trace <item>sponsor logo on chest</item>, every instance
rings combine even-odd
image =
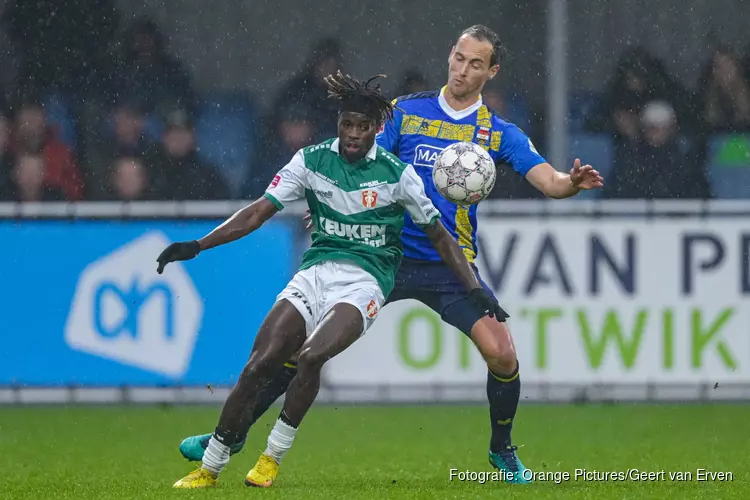
[[[375,181],[371,181],[360,183],[359,186],[361,188],[367,188],[374,187],[386,184],[386,181],[381,181],[373,180]]]
[[[443,148],[424,144],[420,144],[415,149],[415,155],[413,164],[416,166],[420,166],[433,168],[435,162],[440,153],[443,151]]]
[[[319,224],[320,231],[329,235],[345,238],[351,241],[355,241],[375,247],[380,247],[386,244],[386,225],[356,224],[347,224],[332,220],[325,217],[319,217]]]

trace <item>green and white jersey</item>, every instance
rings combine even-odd
[[[396,272],[402,260],[401,236],[406,209],[416,224],[427,226],[441,216],[425,193],[424,184],[411,165],[405,164],[394,155],[374,144],[365,157],[355,164],[348,163],[339,153],[339,139],[330,139],[317,145],[304,148],[295,154],[291,161],[279,171],[264,194],[280,211],[286,203],[306,198],[310,209],[314,227],[311,246],[304,255],[301,270],[325,261],[342,260],[353,261],[375,277],[386,297],[392,291]]]

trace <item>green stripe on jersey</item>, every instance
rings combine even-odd
[[[322,262],[340,259],[347,259],[353,261],[375,277],[386,297],[394,286],[395,274],[402,260],[402,251],[401,234],[404,222],[404,210],[398,203],[356,214],[346,215],[335,210],[317,198],[313,192],[308,190],[306,194],[314,227],[311,248],[304,254],[301,269],[305,269]]]
[[[374,161],[366,158],[355,164],[349,164],[341,156],[330,149],[333,139],[304,150],[305,165],[310,172],[309,185],[305,192],[314,225],[311,248],[304,254],[300,269],[305,269],[320,263],[333,260],[349,260],[360,266],[377,280],[384,295],[388,296],[393,288],[395,276],[403,256],[401,237],[404,222],[405,208],[398,202],[401,176],[406,168],[405,164],[380,147]]]
[[[393,154],[378,146],[375,161],[365,158],[354,164],[347,163],[338,153],[331,151],[331,146],[335,139],[329,139],[317,145],[303,149],[306,167],[322,179],[344,191],[358,191],[366,187],[372,187],[382,184],[397,184],[406,165]],[[372,184],[369,186],[362,186],[364,182]]]
[[[266,198],[273,203],[275,207],[279,210],[283,210],[284,208],[283,204],[278,201],[273,195],[269,193],[265,193],[264,196]]]

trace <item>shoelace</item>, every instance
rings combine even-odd
[[[274,468],[275,462],[269,457],[262,457],[258,466],[258,472],[265,476],[270,476]]]
[[[515,452],[518,448],[517,446],[511,446],[508,448],[500,452],[499,455],[510,471],[514,473],[519,471],[518,462],[516,457]]]

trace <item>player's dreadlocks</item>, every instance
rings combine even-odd
[[[386,75],[377,75],[365,81],[359,81],[338,71],[335,75],[329,75],[325,79],[328,89],[328,97],[340,101],[340,111],[360,113],[370,117],[378,123],[382,123],[393,118],[394,104],[382,95],[379,84],[371,85],[373,81]]]

